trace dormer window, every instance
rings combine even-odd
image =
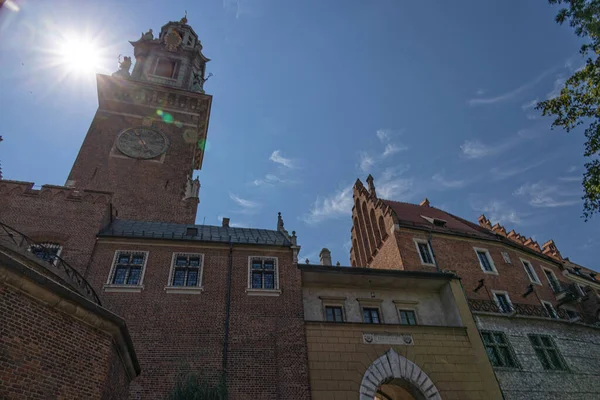
[[[446,220],[430,217],[424,216],[420,216],[426,220],[430,223],[438,227],[443,227],[445,226],[447,222]]]
[[[179,65],[178,61],[165,58],[158,58],[153,74],[162,77],[172,79],[176,79],[177,77],[178,69]]]

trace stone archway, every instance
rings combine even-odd
[[[360,388],[360,400],[373,400],[377,394],[379,387],[388,383],[403,382],[405,387],[418,400],[422,399],[431,400],[441,400],[439,393],[431,379],[414,363],[396,352],[394,349],[390,348],[387,352],[372,363],[364,374]]]

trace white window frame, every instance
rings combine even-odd
[[[203,274],[204,258],[204,254],[198,253],[174,252],[172,256],[171,266],[169,272],[167,285],[164,290],[168,293],[179,294],[200,294],[203,290],[203,280],[202,282]],[[198,274],[198,282],[196,286],[173,286],[173,281],[175,269],[176,268],[175,263],[176,259],[181,256],[190,257],[200,257],[200,262]]]
[[[558,313],[551,302],[540,300],[543,307],[544,307],[545,311],[546,309],[545,305],[549,305],[552,311],[554,316],[548,317],[554,319],[559,319]]]
[[[413,238],[413,240],[415,244],[416,250],[422,265],[430,266],[434,266],[435,268],[435,257],[428,240],[424,239]],[[432,260],[433,260],[433,263],[426,263],[423,259],[421,253],[419,249],[419,244],[424,244],[426,245]]]
[[[419,317],[416,308],[410,307],[399,306],[397,305],[396,307],[399,324],[399,325],[406,326],[416,326],[420,325]],[[408,325],[402,324],[401,316],[400,312],[403,311],[411,311],[414,313],[415,319],[415,325]]]
[[[104,286],[104,292],[141,292],[144,287],[143,283],[146,270],[147,263],[149,255],[149,251],[133,250],[116,250],[113,259],[109,274],[107,278],[106,284]],[[142,268],[139,281],[137,285],[119,284],[112,284],[113,275],[115,271],[119,254],[123,253],[144,254],[144,261],[142,265]]]
[[[521,258],[520,257],[520,261],[526,274],[526,275],[531,283],[538,285],[542,285],[542,283],[537,274],[532,263],[528,260]],[[531,280],[531,278],[528,273],[526,268],[525,263],[527,263],[531,266],[531,270],[536,280]]]
[[[326,307],[341,307],[342,311],[342,316],[343,320],[342,323],[348,322],[346,314],[345,305],[346,297],[328,296],[319,296],[320,301],[321,299],[322,305],[321,309],[322,315],[322,321],[327,322],[326,315]]]
[[[279,280],[279,268],[278,257],[262,256],[248,256],[248,263],[247,284],[246,293],[247,295],[256,296],[279,296],[281,292]],[[275,289],[260,289],[252,288],[252,260],[259,259],[263,261],[268,260],[274,260],[274,281]]]
[[[382,299],[372,298],[357,298],[360,308],[360,321],[363,323],[368,323],[364,321],[364,308],[373,309],[377,309],[379,317],[379,323],[374,325],[380,325],[385,323],[384,320],[383,311],[381,305],[383,301]]]
[[[492,293],[494,301],[498,307],[501,313],[504,314],[511,315],[515,313],[515,309],[514,304],[513,304],[507,291],[492,290]],[[506,313],[502,311],[502,308],[499,301],[497,297],[497,294],[504,295],[510,305],[512,311],[510,313]]]
[[[178,80],[180,74],[179,74],[181,67],[182,63],[181,59],[177,58],[172,58],[164,56],[158,56],[155,60],[151,68],[152,68],[150,74],[154,77],[161,79],[164,79],[175,82]],[[167,77],[160,75],[156,74],[156,70],[161,59],[165,59],[171,61],[175,63],[175,67],[172,74],[176,74],[175,77]]]
[[[35,255],[32,251],[32,247],[38,246],[49,247],[53,246],[57,246],[58,248],[57,252],[55,256],[60,257],[61,252],[62,254],[63,246],[60,244],[46,241],[46,242],[37,243],[29,246],[28,251],[32,253],[35,257]],[[55,258],[52,263],[52,265],[56,265],[56,264],[58,260]]]
[[[505,263],[508,264],[512,264],[512,262],[509,253],[506,251],[501,251],[501,254]]]
[[[576,283],[578,290],[582,297],[586,297],[587,295],[587,291],[585,289],[586,286],[583,285],[579,283]]]
[[[561,283],[552,269],[542,266],[541,266],[543,273],[544,271],[544,276],[545,276],[548,282],[549,286],[552,291],[552,292],[556,294],[558,292],[555,292],[553,288],[552,283],[545,272],[547,271],[548,272],[552,275],[555,281],[560,285],[561,285]]]
[[[473,247],[478,262],[482,271],[487,274],[495,275],[499,275],[492,257],[491,256],[490,252],[486,249],[485,248]],[[487,271],[484,267],[480,260],[478,252],[484,252],[492,268],[492,271]]]

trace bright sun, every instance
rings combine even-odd
[[[84,38],[69,38],[62,43],[57,52],[58,62],[66,67],[69,72],[83,74],[94,73],[99,68],[101,61],[99,46],[91,40]]]

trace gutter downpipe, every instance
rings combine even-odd
[[[228,271],[227,280],[226,303],[225,313],[224,330],[223,355],[222,363],[223,375],[224,382],[227,387],[227,377],[228,355],[228,344],[229,330],[230,318],[231,296],[232,269],[233,259],[233,248],[231,239],[231,235],[229,238],[229,256]]]

